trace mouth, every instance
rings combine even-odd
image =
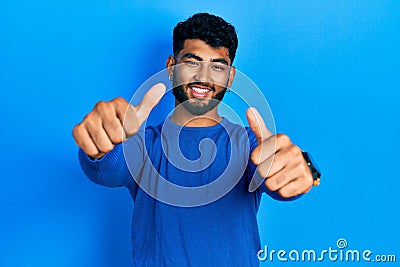
[[[201,85],[195,84],[191,84],[193,85],[189,85],[188,87],[190,91],[191,96],[194,98],[205,98],[209,96],[209,95],[213,90],[209,87]]]

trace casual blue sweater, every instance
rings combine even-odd
[[[292,200],[282,198],[275,192],[269,191],[264,183],[254,192],[248,192],[249,184],[255,172],[256,168],[249,159],[250,153],[258,145],[255,136],[251,130],[232,123],[224,118],[219,124],[209,127],[182,127],[173,123],[170,119],[155,127],[150,126],[122,144],[115,146],[113,150],[99,160],[92,160],[80,149],[79,156],[80,164],[85,174],[95,183],[110,187],[126,186],[131,194],[134,204],[132,227],[133,261],[136,266],[259,266],[257,254],[261,247],[256,216],[263,191],[278,200]],[[182,193],[177,193],[170,188],[160,185],[163,179],[183,188]],[[237,168],[237,174],[224,173],[230,164]],[[194,193],[185,189],[207,187],[200,193]],[[207,189],[211,182],[225,180],[216,187]],[[210,197],[216,192],[220,195],[217,199]],[[222,188],[230,190],[217,191]],[[184,158],[179,157],[181,152]]]

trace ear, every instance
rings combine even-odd
[[[171,54],[167,59],[166,63],[166,67],[168,72],[168,76],[171,77],[173,77],[173,72],[175,63],[175,59]]]
[[[229,79],[227,88],[231,88],[234,78],[236,74],[236,68],[233,66],[231,66],[229,75]]]

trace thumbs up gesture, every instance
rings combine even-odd
[[[106,153],[112,150],[114,146],[122,142],[126,139],[134,135],[139,131],[140,127],[149,115],[151,110],[155,107],[166,91],[165,85],[160,83],[153,86],[144,96],[140,104],[136,106],[130,105],[127,101],[120,97],[107,102],[102,101],[97,103],[91,112],[87,114],[83,121],[75,126],[73,130],[73,136],[77,144],[85,153],[93,158],[100,158]]]
[[[259,112],[254,108],[249,108],[246,113],[247,119],[250,127],[257,139],[258,145],[253,151],[251,155],[252,162],[257,166],[257,170],[261,176],[265,178],[265,184],[268,189],[272,191],[277,191],[282,197],[287,198],[299,195],[299,194],[306,193],[311,189],[313,182],[312,174],[301,152],[300,148],[293,144],[287,135],[281,134],[273,135],[267,128]]]

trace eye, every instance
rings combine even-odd
[[[210,67],[214,70],[219,71],[224,71],[226,70],[226,66],[222,64],[214,64]]]
[[[199,63],[195,61],[185,61],[185,64],[192,67],[196,67],[199,66]]]

